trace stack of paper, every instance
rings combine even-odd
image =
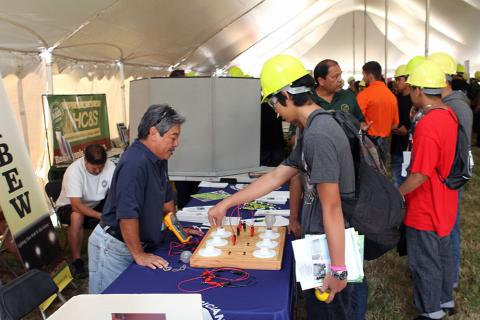
[[[286,216],[286,217],[290,216],[290,210],[288,209],[275,210],[271,209],[260,209],[255,212],[255,216],[264,216],[270,214],[278,216]]]
[[[213,206],[200,206],[198,207],[184,207],[180,212],[179,210],[176,214],[178,220],[184,222],[198,223],[202,223],[202,224],[208,221],[208,210]]]
[[[268,194],[262,197],[257,199],[257,201],[270,203],[275,204],[285,204],[289,198],[289,191],[273,191]]]
[[[297,281],[301,283],[302,290],[310,289],[322,286],[323,280],[330,270],[330,259],[327,240],[325,234],[321,235],[308,235],[303,239],[296,240],[292,242],[296,264],[296,275]],[[363,248],[364,236],[360,236],[353,228],[345,229],[345,260],[348,273],[347,282],[361,282],[364,276],[363,267]]]
[[[214,188],[224,189],[225,188],[228,186],[228,183],[214,182],[206,181],[202,181],[199,185],[199,187]]]

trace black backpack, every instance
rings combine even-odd
[[[450,114],[458,125],[458,132],[457,137],[455,154],[454,158],[449,174],[446,178],[443,178],[437,168],[437,172],[441,181],[449,188],[455,190],[459,189],[463,186],[469,181],[473,174],[473,159],[471,149],[470,142],[464,128],[458,120],[450,113]],[[441,108],[434,108],[437,109],[443,109]]]
[[[350,113],[339,111],[330,111],[322,114],[330,114],[343,129],[349,141],[355,169],[355,197],[351,199],[342,199],[342,210],[349,225],[365,236],[364,251],[364,259],[369,260],[376,259],[395,247],[400,239],[400,233],[399,229],[405,216],[405,208],[403,198],[399,191],[386,176],[384,165],[379,157],[379,152],[373,142],[365,135],[360,133],[360,124]]]

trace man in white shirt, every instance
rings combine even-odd
[[[100,220],[104,201],[110,186],[115,166],[107,157],[105,149],[101,145],[95,144],[87,146],[84,152],[84,157],[76,160],[67,168],[63,178],[61,193],[56,203],[58,212],[61,222],[69,225],[68,234],[68,240],[72,255],[73,260],[74,276],[81,277],[86,275],[86,271],[82,259],[80,258],[83,239],[83,233],[84,225],[94,227]]]

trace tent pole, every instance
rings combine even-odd
[[[25,144],[27,148],[28,153],[30,154],[30,147],[28,137],[28,125],[26,117],[26,111],[24,98],[23,77],[22,79],[23,67],[23,62],[19,61],[17,63],[17,70],[16,74],[18,79],[17,80],[18,103],[20,113],[20,117],[22,126],[22,131]]]
[[[388,62],[388,5],[389,0],[385,0],[385,39],[384,43],[385,61],[385,81],[387,84],[387,80]]]
[[[425,0],[426,4],[426,9],[425,28],[425,56],[428,56],[429,52],[429,33],[430,15],[430,0]]]
[[[355,55],[356,57],[355,51],[356,47],[355,49],[355,13],[353,10],[352,15],[352,36],[353,42],[352,40],[353,56],[353,72],[352,72],[355,77],[356,71],[356,66]]]
[[[366,61],[366,40],[367,34],[366,36],[367,30],[367,0],[364,0],[364,57],[363,61],[365,65]]]
[[[40,56],[44,64],[46,72],[46,78],[47,76],[46,83],[46,88],[45,93],[48,94],[54,94],[53,82],[52,69],[51,65],[53,56],[52,57],[52,52],[51,48],[47,49],[44,48],[40,54]]]
[[[119,61],[117,61],[117,64],[119,68],[121,85],[121,91],[122,105],[123,121],[126,127],[128,127],[127,120],[126,107],[125,88],[125,79],[124,66],[123,62]]]

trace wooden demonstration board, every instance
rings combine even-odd
[[[271,258],[258,258],[253,255],[254,250],[260,249],[256,246],[257,242],[264,240],[258,235],[265,230],[265,227],[255,227],[255,232],[253,237],[250,236],[250,228],[248,225],[245,232],[242,228],[239,237],[237,235],[236,244],[232,246],[232,235],[224,239],[228,241],[227,245],[215,247],[223,251],[219,256],[211,257],[204,257],[199,254],[200,249],[205,248],[207,240],[211,238],[211,233],[216,230],[212,227],[204,237],[193,254],[190,260],[190,266],[201,268],[224,267],[233,267],[245,269],[270,270],[281,270],[285,241],[286,227],[274,227],[273,230],[279,233],[279,237],[274,241],[278,241],[278,246],[273,249],[277,254]],[[225,230],[232,231],[228,226]]]

